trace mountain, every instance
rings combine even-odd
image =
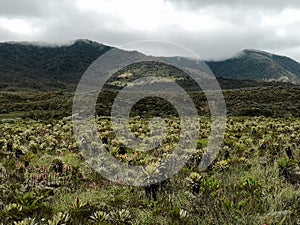
[[[104,53],[111,49],[111,47],[87,40],[78,40],[70,44],[62,46],[41,45],[36,43],[16,43],[12,42],[4,43],[0,43],[0,77],[1,81],[0,85],[0,89],[12,90],[17,89],[43,89],[74,89],[81,76],[91,63]]]
[[[277,81],[295,83],[300,83],[300,64],[294,60],[285,56],[281,56],[272,54],[267,52],[255,50],[244,50],[235,56],[229,59],[222,61],[212,61],[206,62],[217,78],[218,77],[241,79],[253,80],[260,81]]]
[[[70,90],[75,90],[76,86],[84,72],[93,61],[106,52],[113,48],[99,43],[88,40],[78,40],[66,45],[55,45],[21,42],[12,42],[0,43],[0,90]],[[282,81],[292,83],[300,83],[300,64],[290,58],[256,50],[244,50],[232,58],[222,61],[206,61],[207,64],[219,80],[222,87],[233,87],[257,86],[257,82],[264,81]],[[202,64],[190,59],[177,57],[168,57],[168,62],[175,62],[179,65],[196,69],[202,68]],[[193,85],[193,82],[187,81],[184,77],[178,78],[181,73],[177,70],[174,71],[170,69],[162,67],[161,71],[164,75],[171,71],[175,78],[187,86]],[[117,82],[111,80],[112,87],[117,83],[123,85],[127,78],[123,82],[122,73],[116,78]],[[142,70],[132,68],[133,78],[137,78]],[[144,72],[153,66],[157,68],[156,64],[143,66]],[[252,80],[256,82],[250,82],[244,80]]]
[[[272,81],[285,82],[291,83],[298,84],[300,83],[300,64],[294,60],[288,57],[284,56],[277,55],[270,53],[262,51],[245,49],[234,56],[228,59],[221,61],[206,61],[206,63],[211,70],[217,78],[222,78],[231,79],[260,81],[268,82]],[[201,64],[194,60],[180,57],[168,57],[168,59],[171,63],[175,61],[182,66],[190,67],[196,69],[200,68]]]

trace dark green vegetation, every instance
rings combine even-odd
[[[89,65],[106,52],[112,48],[98,43],[87,40],[77,40],[72,44],[61,46],[39,45],[27,43],[0,43],[0,89],[8,91],[15,90],[75,90],[76,87],[82,75]],[[273,81],[280,81],[294,83],[299,83],[300,71],[300,64],[297,62],[287,57],[275,55],[269,53],[253,50],[243,50],[238,56],[222,61],[209,61],[207,63],[217,78],[232,78],[240,80]],[[183,67],[199,68],[199,66],[195,61],[178,57],[168,58],[170,62],[175,61]],[[239,81],[234,82],[239,84]]]
[[[89,65],[101,55],[110,49],[110,47],[94,42],[86,40],[78,40],[72,44],[64,46],[41,46],[23,43],[0,43],[0,77],[1,81],[0,85],[0,89],[11,90],[59,90],[63,89],[74,90],[80,78]]]
[[[0,92],[0,104],[1,108],[0,117],[4,119],[25,118],[39,119],[58,118],[62,118],[71,114],[73,97],[73,94],[69,92],[57,91],[58,92],[42,91],[35,91],[37,92],[29,91],[21,91],[17,92]]]
[[[216,77],[231,78],[241,80],[271,81],[277,81],[295,83],[299,83],[300,73],[300,64],[294,60],[288,57],[284,56],[276,55],[271,53],[255,50],[246,50],[248,49],[242,51],[235,56],[231,58],[221,61],[208,61],[206,62]],[[169,58],[171,61],[179,63],[180,65],[198,69],[199,65],[195,61],[184,58],[177,57]]]
[[[273,84],[268,82],[269,86],[261,87],[262,83],[256,87],[243,88],[237,89],[228,89],[223,91],[226,102],[227,112],[229,116],[254,116],[279,117],[300,116],[300,87],[293,85],[275,83]],[[70,116],[72,112],[73,92],[58,91],[54,92],[48,91],[30,92],[20,91],[18,92],[0,92],[0,119],[28,118],[37,119],[57,119]],[[172,108],[164,101],[157,98],[149,98],[138,103],[134,108],[132,115],[141,115],[145,111],[149,116],[156,112],[161,112],[164,114],[170,114]],[[112,104],[119,91],[105,90],[99,96],[96,108],[99,116],[109,116]],[[209,108],[205,96],[199,92],[190,92],[200,115],[209,115]]]
[[[237,56],[227,60],[219,62],[208,62],[208,64],[211,69],[217,77],[227,77],[238,79],[246,79],[262,81],[279,81],[286,82],[299,83],[300,73],[300,64],[292,59],[284,56],[275,55],[265,52],[253,50],[244,50]]]
[[[219,78],[218,80],[224,94],[228,115],[233,116],[261,116],[273,117],[300,116],[300,86],[288,83],[268,82],[259,82],[247,80],[240,80]],[[120,90],[138,78],[150,76],[159,76],[176,82],[187,91],[193,100],[199,112],[199,115],[209,115],[209,108],[205,97],[199,88],[197,83],[186,75],[179,69],[165,64],[153,62],[142,63],[134,64],[119,71],[110,78],[104,87],[104,90],[100,93],[96,107],[99,116],[109,116],[114,99]],[[18,118],[47,119],[60,119],[72,115],[73,92],[69,90],[56,90],[46,91],[21,90],[17,91],[0,91],[0,118],[9,119]],[[134,108],[131,115],[135,116],[148,114],[153,116],[157,112],[170,115],[176,115],[172,107],[161,99],[155,98],[149,98],[139,102]]]

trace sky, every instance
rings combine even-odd
[[[217,60],[231,57],[243,49],[257,49],[291,57],[300,62],[300,0],[186,0],[41,0],[0,0],[0,41],[37,41],[64,44],[77,39],[88,39],[112,46],[119,46],[130,42],[146,40],[160,40],[179,44],[193,51],[204,59],[213,59]]]

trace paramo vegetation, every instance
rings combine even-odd
[[[2,224],[162,224],[300,224],[299,212],[300,208],[300,169],[299,165],[300,155],[300,119],[292,118],[240,117],[229,117],[222,150],[209,168],[200,173],[198,169],[199,160],[204,154],[210,132],[210,121],[208,117],[199,117],[200,131],[197,148],[192,157],[183,169],[173,177],[161,183],[144,187],[134,187],[122,185],[117,182],[104,179],[92,169],[86,163],[78,147],[84,143],[76,143],[72,133],[72,123],[68,118],[40,120],[25,119],[3,120],[0,126],[0,193],[0,220]],[[115,138],[108,117],[98,117],[97,122],[98,136],[105,143],[107,151],[123,163],[138,165],[149,165],[149,172],[153,171],[157,162],[172,152],[178,141],[177,135],[180,131],[180,123],[176,117],[165,117],[169,136],[152,151],[135,151],[125,147]],[[142,138],[149,135],[148,118],[133,117],[129,126],[135,135]]]
[[[85,224],[199,224],[300,224],[300,163],[300,123],[299,86],[280,83],[268,83],[264,85],[253,82],[234,81],[221,79],[221,84],[226,102],[228,117],[222,148],[217,157],[205,171],[199,172],[198,166],[206,151],[210,129],[209,109],[204,94],[190,89],[189,93],[198,109],[200,131],[196,148],[187,164],[173,177],[157,184],[140,187],[121,185],[122,177],[112,180],[105,179],[88,165],[79,149],[85,145],[95,145],[87,139],[77,143],[74,138],[71,117],[73,93],[68,91],[0,91],[0,224],[36,224],[40,225]],[[130,165],[148,165],[144,171],[145,175],[162,172],[157,167],[161,160],[171,156],[178,143],[181,129],[180,121],[171,105],[161,99],[149,98],[137,103],[131,111],[130,129],[135,136],[142,139],[151,136],[149,121],[154,115],[164,118],[168,134],[153,150],[131,149],[117,139],[111,126],[110,115],[111,107],[118,88],[106,90],[100,93],[96,107],[97,115],[97,134],[105,145],[105,150],[122,163]],[[240,87],[233,90],[231,85]],[[100,168],[109,172],[109,168]]]

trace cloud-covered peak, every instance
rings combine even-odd
[[[120,0],[47,0],[43,1],[35,0],[0,1],[0,41],[39,41],[57,43],[62,43],[83,38],[95,40],[106,45],[119,46],[126,43],[144,40],[161,40],[178,44],[188,48],[199,55],[204,59],[227,59],[241,49],[263,49],[267,51],[290,56],[300,61],[300,12],[300,1],[296,0],[285,1],[273,0],[260,1],[230,0],[211,1],[207,0],[130,0],[126,1]]]

